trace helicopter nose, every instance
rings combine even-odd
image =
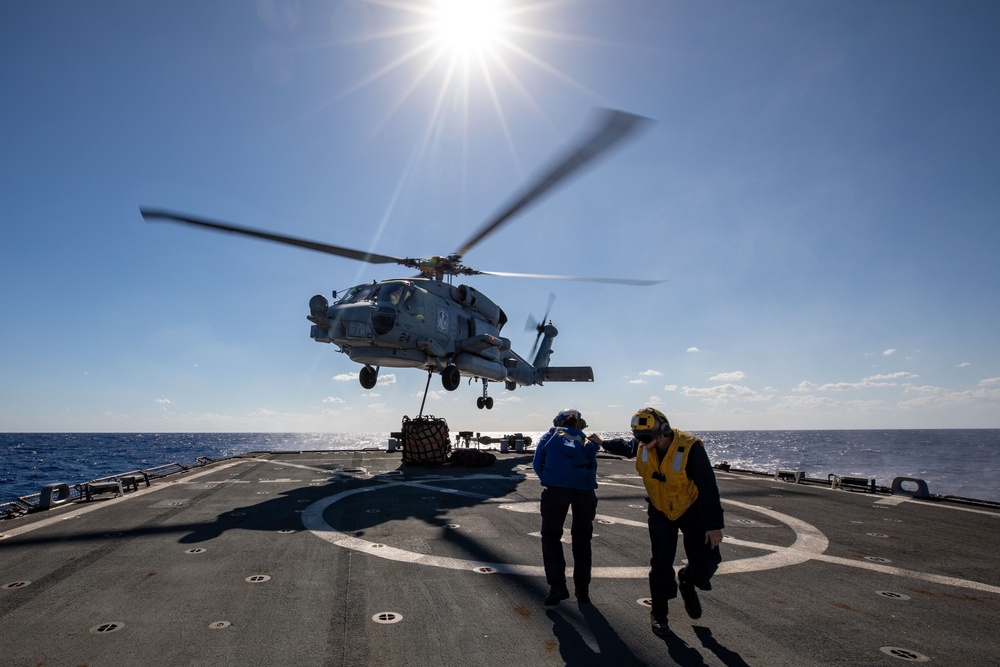
[[[328,300],[322,295],[314,295],[309,302],[309,308],[312,316],[318,318],[326,318],[329,305]]]

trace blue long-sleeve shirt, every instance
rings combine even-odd
[[[597,489],[597,445],[587,440],[583,432],[577,429],[568,427],[559,427],[552,429],[541,437],[536,447],[533,460],[533,468],[543,486],[548,486],[588,490]]]

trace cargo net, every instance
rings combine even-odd
[[[431,416],[423,416],[411,419],[404,415],[402,423],[402,464],[407,465],[441,465],[448,462],[451,446],[448,426],[445,419]]]

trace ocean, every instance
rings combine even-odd
[[[807,476],[825,479],[831,474],[875,478],[878,485],[889,486],[896,476],[925,479],[931,493],[1000,502],[1000,429],[950,429],[940,430],[715,431],[698,431],[714,464],[726,461],[734,468],[773,473],[778,469],[803,470]],[[317,450],[386,448],[389,432],[335,434],[223,433],[78,434],[0,433],[0,503],[41,491],[42,486],[55,482],[74,484],[120,473],[174,463],[193,464],[197,457],[224,458],[252,451],[271,450]],[[535,443],[544,432],[525,432]],[[597,433],[603,437],[626,437],[626,433]],[[498,432],[481,434],[498,437],[506,434]]]

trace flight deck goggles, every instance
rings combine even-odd
[[[647,407],[640,410],[633,415],[630,424],[633,435],[641,444],[648,444],[654,441],[658,436],[666,434],[670,428],[669,423],[665,415],[654,408]]]

